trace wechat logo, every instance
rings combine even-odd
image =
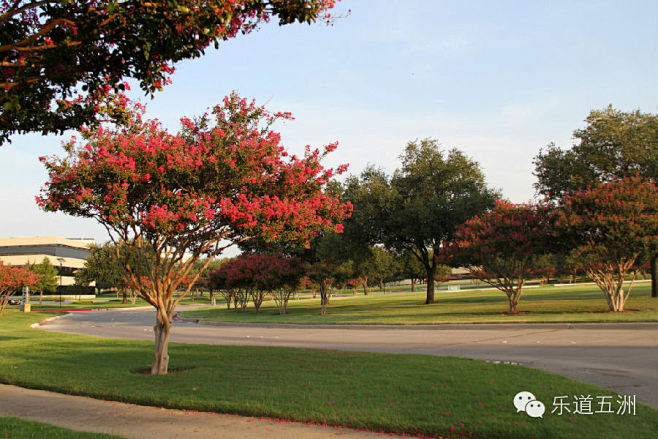
[[[521,391],[514,396],[513,402],[518,412],[525,412],[529,416],[535,418],[543,418],[543,414],[545,413],[545,405],[534,396],[531,392],[525,391]]]

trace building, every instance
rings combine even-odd
[[[84,267],[84,263],[90,252],[89,247],[96,242],[92,239],[82,238],[40,237],[29,237],[27,238],[0,238],[0,261],[8,265],[21,266],[41,263],[44,258],[48,258],[53,266],[57,269],[61,279],[61,286],[74,285],[74,271]]]

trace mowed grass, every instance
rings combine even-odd
[[[534,322],[623,322],[658,321],[658,299],[650,297],[650,286],[647,282],[633,285],[631,296],[626,305],[627,312],[613,313],[607,311],[607,305],[602,293],[595,285],[568,286],[564,287],[547,286],[525,290],[519,305],[519,315],[507,315],[508,303],[505,294],[497,290],[475,291],[436,291],[434,304],[424,305],[425,292],[388,293],[331,298],[327,316],[320,316],[319,299],[290,300],[287,314],[281,316],[272,301],[265,301],[257,314],[251,306],[244,313],[229,309],[222,303],[213,308],[183,312],[183,317],[225,322],[279,323],[298,324],[429,324],[452,323],[511,323]]]
[[[120,437],[111,435],[81,432],[58,427],[51,425],[38,422],[9,417],[0,417],[0,438],[21,439],[121,439]]]
[[[147,307],[151,307],[151,305],[142,299],[137,297],[134,304],[131,303],[130,297],[128,297],[127,303],[122,303],[123,299],[121,295],[118,297],[113,293],[98,294],[94,300],[89,299],[73,301],[67,301],[67,303],[52,303],[58,301],[58,296],[44,296],[43,303],[39,300],[38,294],[31,296],[30,301],[32,311],[49,311],[89,309],[118,308]],[[181,303],[183,305],[210,305],[209,295],[207,292],[202,296],[197,295],[199,294],[186,296]],[[20,312],[20,305],[9,305],[5,308],[7,313]]]
[[[615,392],[530,368],[447,357],[366,353],[287,348],[170,344],[171,367],[175,372],[165,376],[143,375],[152,358],[153,344],[149,342],[107,339],[31,330],[28,325],[53,314],[33,313],[29,314],[6,314],[0,317],[0,382],[146,405],[279,418],[381,431],[450,438],[650,438],[658,431],[658,410],[638,403],[635,415],[625,414],[563,415],[551,414],[553,397],[563,395],[609,396],[618,399]],[[521,390],[532,391],[548,408],[543,418],[531,418],[524,413],[517,413],[512,403],[514,395]]]

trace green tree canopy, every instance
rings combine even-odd
[[[383,171],[372,168],[366,169],[359,178],[347,182],[346,192],[359,195],[351,199],[354,206],[354,218],[364,215],[362,234],[375,243],[380,243],[399,253],[406,251],[414,255],[424,268],[427,285],[426,304],[434,303],[434,284],[439,262],[434,256],[445,242],[452,238],[457,226],[477,214],[493,206],[498,196],[497,192],[487,187],[478,163],[455,148],[444,152],[435,138],[409,142],[401,156],[402,165],[389,178]],[[346,233],[349,233],[349,220],[346,224]]]
[[[566,150],[559,148],[554,144],[550,144],[545,150],[541,150],[534,160],[535,174],[539,180],[534,186],[540,194],[556,200],[567,194],[594,185],[600,181],[605,182],[637,175],[656,181],[658,177],[658,114],[643,113],[638,110],[631,112],[622,112],[609,106],[605,110],[592,110],[586,120],[587,125],[582,129],[574,130],[573,137],[576,141],[572,147]]]
[[[41,275],[41,277],[35,288],[41,292],[54,292],[58,285],[58,281],[57,277],[58,273],[56,268],[52,264],[49,258],[44,257],[41,263],[32,265],[29,268],[34,272]]]
[[[76,271],[75,276],[75,280],[76,284],[86,286],[95,281],[96,288],[100,289],[113,288],[118,286],[126,274],[123,265],[117,256],[115,246],[110,241],[100,246],[94,244],[90,248],[90,253],[85,262],[84,267]]]

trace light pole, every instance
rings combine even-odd
[[[66,260],[60,256],[58,259],[60,267],[59,274],[60,281],[59,284],[59,294],[60,298],[59,303],[59,307],[61,310],[62,306],[62,280],[63,262]]]

